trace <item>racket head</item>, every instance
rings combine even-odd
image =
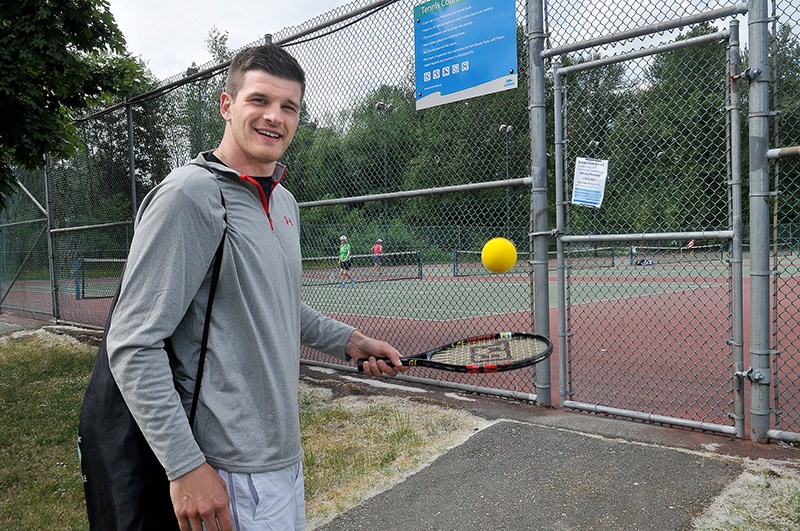
[[[538,363],[549,357],[553,349],[553,345],[547,337],[536,334],[520,332],[498,332],[463,339],[437,347],[422,353],[401,358],[402,364],[406,366],[430,368],[454,372],[473,373],[484,373],[499,372],[518,369]],[[363,372],[363,359],[357,362],[359,372]]]
[[[464,339],[442,346],[419,355],[408,357],[408,366],[420,366],[457,372],[476,373],[502,372],[526,367],[542,361],[551,355],[553,348],[552,343],[547,337],[535,334],[520,332],[499,332]]]

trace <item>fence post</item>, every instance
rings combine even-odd
[[[739,88],[740,58],[739,21],[735,19],[730,22],[730,31],[727,78],[728,90],[729,127],[728,134],[730,145],[730,165],[729,172],[731,205],[730,220],[733,237],[731,251],[731,261],[733,282],[732,287],[732,335],[733,359],[735,371],[740,374],[744,370],[743,365],[744,328],[743,323],[743,233],[741,148],[741,97]],[[744,381],[736,376],[734,380],[734,395],[733,414],[736,433],[739,438],[745,437],[744,413]]]
[[[563,116],[562,111],[564,87],[560,71],[561,67],[561,59],[553,58],[552,65],[554,84],[554,129],[555,183],[556,227],[558,234],[556,238],[558,287],[557,288],[558,319],[559,377],[559,401],[562,406],[569,397],[567,377],[567,333],[565,279],[565,268],[562,235],[565,229],[565,198],[563,160],[564,162]]]
[[[51,201],[51,187],[49,169],[50,158],[46,154],[44,168],[45,194],[46,219],[48,250],[48,264],[51,288],[52,314],[57,321],[60,317],[58,297],[58,282],[56,248],[52,229],[53,211]]]
[[[131,192],[131,202],[132,224],[135,224],[136,217],[138,208],[137,207],[136,181],[135,174],[135,159],[132,105],[128,104],[126,107],[127,133],[128,157],[128,168],[130,180]]]
[[[545,37],[544,29],[543,0],[528,1],[527,10],[528,36],[529,100],[530,104],[529,113],[531,137],[531,168],[532,186],[529,246],[533,256],[535,332],[549,337],[548,225],[547,200],[546,118],[545,101],[545,70],[542,55]],[[536,375],[537,403],[544,406],[551,406],[551,367],[549,358],[537,365]]]
[[[770,197],[769,166],[767,155],[769,144],[769,95],[770,91],[768,5],[767,0],[748,0],[749,22],[749,68],[744,74],[749,83],[749,135],[750,215],[751,305],[750,309],[751,339],[750,343],[751,385],[750,425],[751,439],[757,442],[767,442],[771,416],[770,403],[771,376],[770,365],[770,278],[772,273],[769,266],[770,240]]]

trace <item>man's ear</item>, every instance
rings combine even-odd
[[[230,118],[230,108],[233,103],[233,99],[227,92],[223,92],[220,97],[220,113],[227,122]]]

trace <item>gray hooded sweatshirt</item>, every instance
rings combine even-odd
[[[302,270],[300,245],[299,209],[293,196],[280,183],[286,168],[278,164],[272,179],[261,179],[263,186],[223,165],[206,161],[203,154],[186,166],[177,169],[147,195],[140,207],[119,298],[107,335],[110,368],[126,402],[143,433],[171,480],[181,476],[204,463],[233,472],[256,473],[286,468],[302,459],[298,404],[299,352],[301,343],[345,360],[344,348],[354,328],[320,314],[301,301]],[[186,418],[191,404],[210,283],[212,260],[227,225],[221,272],[211,316],[206,362],[193,431]],[[163,342],[170,336],[178,361],[171,368]]]

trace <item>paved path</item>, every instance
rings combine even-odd
[[[763,445],[730,437],[574,412],[481,395],[466,395],[439,388],[402,383],[419,389],[407,395],[427,399],[448,403],[494,422],[393,488],[367,500],[318,529],[326,531],[511,530],[689,530],[693,519],[704,511],[721,492],[739,478],[753,459],[769,459],[800,468],[800,450],[775,444]],[[339,385],[366,387],[381,385],[372,392],[403,395],[395,382],[382,380],[378,385],[347,373],[341,374],[304,366],[302,376],[320,382],[332,379]]]

